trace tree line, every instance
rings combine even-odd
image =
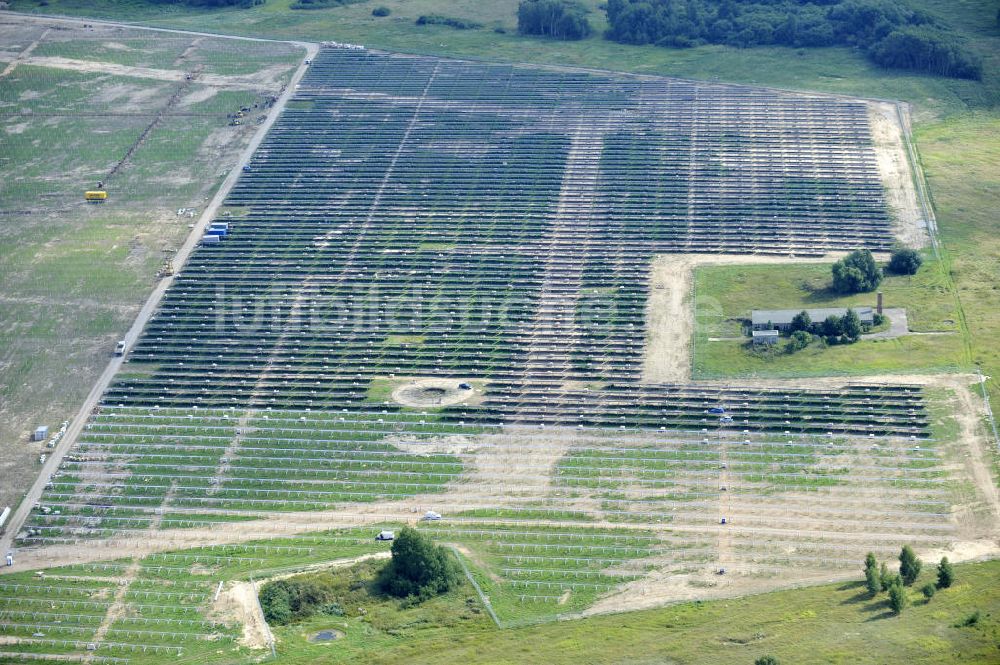
[[[910,69],[959,78],[981,79],[982,63],[958,42],[958,37],[941,26],[927,13],[912,9],[897,0],[710,0],[607,0],[608,38],[622,43],[685,47],[711,43],[742,47],[777,45],[797,47],[852,46],[862,49],[872,61],[884,67]]]

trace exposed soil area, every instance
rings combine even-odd
[[[801,263],[812,263],[838,260],[843,254],[830,253],[823,258],[787,257],[768,255],[749,255],[670,254],[656,256],[651,263],[650,294],[646,307],[646,340],[642,378],[642,383],[687,383],[691,381],[691,341],[697,324],[696,315],[701,306],[709,307],[713,303],[696,303],[691,300],[693,289],[693,272],[696,267],[704,265],[735,265]]]
[[[886,200],[894,220],[894,231],[897,239],[909,247],[922,248],[930,243],[923,212],[918,202],[911,169],[907,158],[899,115],[896,104],[871,102],[869,114],[874,150],[883,183]]]
[[[392,393],[392,399],[402,405],[416,408],[439,407],[462,403],[477,404],[483,399],[482,391],[474,388],[460,388],[459,384],[465,383],[471,386],[470,382],[459,379],[429,378],[419,380],[399,386]]]

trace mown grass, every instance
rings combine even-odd
[[[961,306],[964,324],[967,328],[972,359],[992,379],[988,382],[994,404],[1000,403],[1000,348],[996,341],[1000,336],[1000,240],[997,213],[1000,206],[1000,112],[971,114],[917,127],[915,134],[922,164],[929,182],[944,246],[943,258],[948,277],[952,280]]]
[[[910,330],[946,334],[912,335],[890,340],[862,340],[855,344],[828,346],[817,340],[804,350],[792,354],[783,352],[783,342],[770,352],[757,351],[744,339],[730,339],[743,336],[742,323],[753,309],[796,309],[875,305],[875,293],[841,296],[830,289],[830,265],[825,263],[786,265],[712,266],[697,269],[695,275],[696,322],[693,361],[693,370],[695,378],[720,378],[746,376],[777,377],[954,371],[968,368],[959,304],[944,265],[930,257],[915,276],[887,276],[879,290],[884,293],[886,307],[906,308]]]
[[[889,614],[884,593],[871,600],[859,581],[757,595],[740,599],[678,604],[661,609],[504,630],[494,629],[483,614],[471,615],[468,589],[405,612],[396,611],[392,601],[370,601],[365,605],[372,619],[365,622],[364,617],[324,618],[277,630],[279,662],[297,665],[334,662],[393,663],[543,663],[562,664],[682,663],[686,664],[749,663],[768,653],[784,663],[995,663],[1000,624],[1000,561],[956,566],[958,582],[925,603],[916,590],[933,577],[933,562],[925,562],[925,572],[909,592],[912,604],[899,617]],[[343,631],[345,637],[332,643],[312,644],[305,639],[325,627]],[[977,609],[981,618],[976,626],[960,626]]]

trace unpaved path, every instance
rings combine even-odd
[[[10,61],[0,74],[0,78],[4,78],[14,71],[18,64],[26,61],[41,42],[48,34],[51,30],[46,28],[39,37],[28,45],[17,57]]]
[[[964,445],[967,455],[966,459],[968,469],[976,485],[992,514],[992,533],[994,537],[1000,536],[1000,494],[990,469],[989,458],[992,447],[983,423],[983,402],[973,391],[969,384],[952,386],[960,404],[959,408],[955,409],[954,415],[960,426],[960,442]]]
[[[138,575],[141,568],[141,561],[135,558],[125,571],[121,580],[115,589],[112,602],[108,607],[91,641],[97,644],[101,643],[116,620],[125,614],[126,608],[125,598],[132,583]],[[96,652],[88,651],[83,660],[84,663],[91,663]]]
[[[150,79],[169,82],[182,82],[186,80],[187,72],[180,70],[173,70],[123,65],[114,63],[79,60],[55,56],[25,56],[21,55],[7,66],[9,70],[18,63],[88,73],[97,73],[123,77]],[[218,88],[258,90],[261,86],[260,80],[253,76],[228,76],[213,74],[200,74],[197,79],[199,83]]]
[[[91,390],[56,449],[52,450],[33,485],[11,517],[6,530],[0,540],[0,552],[11,549],[13,541],[35,503],[39,501],[48,477],[58,469],[66,452],[72,448],[87,421],[124,361],[123,357],[113,357]],[[285,90],[281,95],[227,177],[222,184],[185,241],[174,256],[173,261],[175,268],[179,271],[236,182],[242,170],[282,111],[308,67],[303,62],[293,75]],[[122,338],[130,348],[137,339],[173,281],[174,277],[166,277],[159,282],[142,307],[132,325]],[[313,59],[320,48],[315,44],[296,44],[305,47],[304,59]],[[41,20],[78,25],[83,21],[68,19],[54,19],[46,18]],[[161,32],[185,34],[201,34],[199,33],[171,30],[155,30]],[[118,25],[100,22],[106,25]]]
[[[260,612],[258,605],[257,590],[262,585],[270,581],[288,578],[299,574],[349,566],[368,560],[389,558],[391,554],[387,551],[308,565],[294,571],[250,582],[238,581],[229,582],[209,609],[208,619],[228,624],[238,623],[244,626],[240,643],[252,649],[264,649],[270,644],[271,636],[270,629]]]
[[[904,137],[896,104],[885,102],[870,102],[869,107],[869,120],[875,154],[884,189],[884,194],[894,222],[893,227],[896,238],[909,247],[920,248],[927,246],[930,240],[922,207],[919,203],[904,143]]]
[[[691,342],[697,323],[695,319],[696,310],[702,305],[711,307],[712,303],[691,303],[694,268],[706,265],[748,265],[834,262],[847,253],[829,253],[823,257],[784,257],[772,255],[750,255],[670,254],[657,256],[652,261],[649,296],[646,307],[646,339],[642,377],[642,383],[689,383],[691,379]]]

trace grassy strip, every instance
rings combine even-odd
[[[511,663],[534,662],[580,664],[668,662],[695,665],[703,663],[749,663],[768,653],[782,662],[801,663],[851,662],[860,664],[894,662],[947,663],[995,663],[1000,597],[1000,561],[957,566],[959,583],[925,603],[916,590],[934,576],[932,565],[909,591],[912,603],[899,618],[889,614],[884,594],[870,600],[860,582],[821,586],[721,601],[684,603],[667,608],[499,631],[493,628],[484,613],[474,614],[470,609],[471,587],[402,613],[394,601],[365,600],[366,617],[321,618],[277,631],[280,662],[294,665],[332,662],[399,663]],[[324,627],[340,630],[344,637],[330,644],[309,643],[307,638]],[[981,613],[977,624],[961,626],[976,609]]]

